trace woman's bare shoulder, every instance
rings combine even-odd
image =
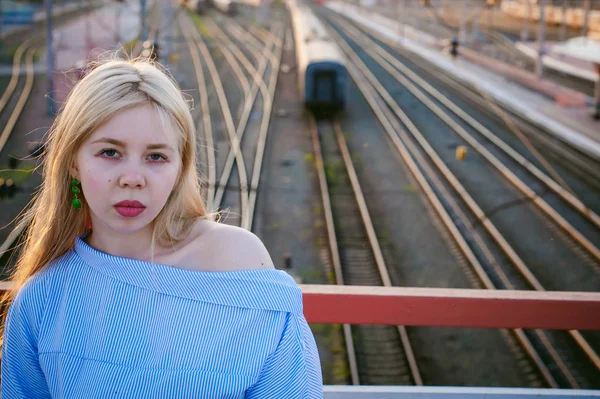
[[[273,263],[264,245],[256,235],[249,231],[238,227],[210,221],[203,220],[196,223],[190,232],[192,236],[190,242],[187,246],[189,256],[186,257],[200,269],[207,271],[232,271],[241,270],[274,269]]]

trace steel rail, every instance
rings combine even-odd
[[[246,76],[226,46],[217,45],[219,49],[226,59],[237,78],[237,82],[242,90],[243,91],[244,101],[238,106],[238,110],[236,114],[240,113],[241,108],[243,113],[249,103],[251,108],[251,106],[254,100],[251,95],[251,90],[248,78]],[[234,161],[234,154],[231,147],[224,168],[219,181],[218,186],[213,198],[212,201],[216,209],[221,208],[225,190],[229,182],[229,176],[230,176]],[[240,127],[242,126],[244,117],[242,114],[236,128],[236,134],[241,146],[243,131],[243,126],[242,129],[242,133],[240,133]],[[213,26],[213,31],[215,25],[210,19],[204,22],[207,25]],[[209,33],[213,36],[209,28]],[[223,179],[226,174],[227,178]]]
[[[239,32],[243,32],[250,33],[250,35],[245,37],[256,49],[260,49],[262,47],[260,42],[265,43],[271,39],[275,40],[275,41],[278,46],[280,42],[284,42],[280,38],[272,34],[271,32],[261,28],[257,28],[254,26],[250,26],[247,28],[238,23],[234,23],[228,27],[233,30],[237,30]]]
[[[260,84],[261,92],[263,99],[264,110],[262,117],[257,148],[250,186],[247,217],[242,227],[251,230],[253,224],[255,208],[257,197],[265,146],[272,112],[273,103],[278,77],[281,58],[283,51],[283,40],[278,39],[276,42],[276,56],[272,54],[267,54],[271,60],[271,73],[268,88],[265,83],[261,78]],[[251,73],[255,70],[251,63],[247,60],[243,54],[239,53],[243,60],[244,65],[248,68]],[[248,48],[257,60],[260,55],[249,46]],[[269,37],[272,39],[278,38],[279,35],[271,34]],[[250,37],[249,41],[252,41],[251,36],[241,34],[243,38]],[[279,34],[283,33],[283,28],[278,30]],[[243,28],[238,27],[238,32]]]
[[[34,73],[33,57],[36,49],[32,48],[27,49],[25,65],[26,64],[27,75],[25,85],[9,119],[0,137],[0,152],[4,147],[22,112],[30,95],[33,86],[35,74]],[[3,257],[10,249],[25,228],[25,225],[19,224],[16,228],[11,231],[0,247],[0,257]]]
[[[379,273],[384,286],[389,287],[393,286],[388,272],[388,268],[384,259],[368,208],[353,164],[350,155],[345,139],[338,121],[336,120],[333,124],[337,139],[351,184],[360,212],[375,259]],[[422,386],[423,382],[405,326],[397,326],[398,330],[411,371],[411,373],[416,385]]]
[[[378,53],[399,70],[414,81],[454,113],[470,125],[519,164],[525,168],[532,174],[598,227],[600,227],[600,216],[594,212],[572,193],[567,190],[556,181],[551,178],[479,122],[455,104],[431,85],[412,71],[397,59],[392,56],[379,46],[374,48]],[[375,44],[373,41],[365,37],[371,43]]]
[[[243,155],[240,148],[240,143],[236,131],[232,115],[226,96],[217,68],[203,39],[189,19],[186,21],[194,27],[191,31],[198,47],[205,60],[211,76],[218,97],[230,142],[230,147],[236,161],[240,182],[241,212],[242,221],[246,217],[245,213],[247,208],[247,195],[248,187],[246,170]],[[213,200],[213,205],[217,202]]]
[[[242,90],[243,91],[244,101],[239,104],[236,115],[239,115],[241,110],[245,109],[249,101],[251,101],[250,92],[251,92],[250,83],[248,78],[240,66],[240,65],[232,55],[230,50],[223,46],[218,46],[219,49],[223,54],[237,78],[237,82]],[[211,30],[208,26],[212,27],[212,31],[216,29],[220,32],[220,28],[210,18],[204,21],[208,31],[213,37]],[[241,139],[239,135],[239,127],[241,123],[241,117],[237,127],[236,133],[241,143]]]
[[[183,17],[178,13],[177,17],[190,52],[193,61],[202,112],[202,117],[201,121],[203,126],[204,139],[206,140],[206,147],[208,167],[207,166],[208,178],[208,188],[206,196],[206,206],[208,211],[212,213],[216,178],[216,167],[215,152],[209,104],[208,102],[207,87],[202,64],[200,57],[199,51],[188,29],[184,27]]]
[[[340,253],[333,218],[332,208],[321,149],[315,118],[311,115],[309,118],[313,148],[315,155],[315,162],[323,206],[328,239],[336,282],[337,285],[345,285],[343,275],[341,264]],[[347,350],[351,379],[353,385],[360,385],[360,379],[358,373],[358,368],[356,358],[356,353],[350,325],[343,323],[344,338]]]
[[[446,76],[437,72],[433,73],[436,79],[438,79],[446,83],[465,96],[476,105],[480,106],[481,100],[481,91],[475,86],[473,92],[465,86],[465,84],[450,76]],[[565,154],[563,149],[550,141],[548,137],[543,137],[548,133],[542,132],[539,128],[535,127],[539,132],[534,132],[538,137],[539,140],[544,141],[544,144],[552,148],[554,152],[559,153],[563,156],[569,157],[571,162],[578,162],[578,159],[574,159],[570,154]],[[397,50],[405,52],[399,42],[396,42],[376,31],[369,31],[370,36],[376,37],[380,41]],[[417,57],[412,57],[411,62],[426,70],[431,68],[430,64],[425,61],[421,60]],[[523,121],[529,126],[536,126],[532,123]],[[479,94],[475,94],[475,90],[480,92]],[[489,113],[489,108],[484,110]],[[502,119],[502,115],[497,115]]]
[[[34,39],[30,38],[24,42],[17,48],[13,57],[13,66],[10,80],[8,85],[4,91],[0,99],[0,114],[4,109],[16,88],[21,72],[21,59],[26,49],[30,46]]]
[[[24,88],[0,136],[0,151],[3,149],[15,126],[23,110],[30,95],[33,86],[35,74],[34,73],[33,57],[36,50],[35,48],[28,48],[26,55],[26,64],[27,74]]]
[[[230,32],[234,36],[241,41],[246,41],[249,47],[249,51],[262,52],[264,56],[268,57],[272,65],[277,63],[277,58],[275,54],[270,51],[266,51],[264,45],[258,40],[248,31],[240,25],[234,22],[230,24],[226,27]],[[276,47],[280,46],[284,42],[273,34],[269,34],[270,39],[262,43],[266,44],[271,42],[271,39],[274,42]]]
[[[266,56],[259,60],[258,70],[253,67],[238,48],[216,24],[212,23],[212,27],[227,45],[221,47],[221,51],[228,57],[234,57],[239,59],[246,69],[253,77],[253,83],[237,128],[236,134],[241,142],[247,127],[249,117],[257,98],[259,88],[262,94],[263,77],[268,64]],[[220,179],[219,188],[215,197],[215,203],[220,206],[223,196],[225,187],[230,177],[234,159],[232,150],[228,154],[223,172]],[[268,52],[272,45],[271,41],[265,45],[264,52]],[[246,212],[246,217],[242,221],[242,228],[246,222],[248,215]]]

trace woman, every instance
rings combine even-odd
[[[18,288],[12,295],[6,320],[2,353],[2,398],[322,398],[320,363],[314,339],[302,313],[301,291],[290,276],[275,269],[266,250],[258,238],[246,230],[213,222],[201,199],[196,169],[194,123],[180,90],[168,76],[147,61],[110,60],[96,67],[73,89],[48,138],[43,185],[23,223],[30,223],[13,278]]]

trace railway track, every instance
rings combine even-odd
[[[253,32],[245,30],[241,25],[229,23],[227,27],[231,38],[225,41],[229,48],[233,49],[238,59],[244,66],[249,73],[255,75],[252,90],[256,90],[256,85],[260,90],[262,101],[260,124],[256,127],[259,134],[255,136],[256,140],[252,140],[246,148],[250,154],[255,154],[250,183],[249,192],[247,218],[241,226],[252,231],[258,190],[265,150],[266,142],[270,124],[274,98],[282,55],[284,39],[284,30],[282,26],[278,26],[271,31],[258,31]],[[237,41],[241,46],[247,41],[246,47],[259,67],[254,68],[252,63],[237,50],[233,41]],[[261,68],[264,59],[268,59],[270,69],[266,73],[268,81],[256,79],[257,76],[263,76]],[[262,48],[261,40],[266,47]],[[260,32],[264,32],[261,36]]]
[[[411,155],[394,132],[391,139],[417,180],[432,202],[433,206],[450,231],[459,245],[473,264],[476,270],[478,275],[484,283],[489,283],[489,279],[479,264],[477,259],[467,244],[465,239],[454,223],[454,215],[451,216],[445,209],[436,192],[439,191],[430,184],[430,178],[424,175],[419,165],[413,160]],[[337,228],[334,225],[332,213],[328,215],[328,203],[331,202],[325,195],[323,200],[326,214],[327,226],[330,238],[339,231],[343,232],[347,231],[351,234],[358,229],[354,226],[350,226],[344,221],[344,227]],[[334,266],[336,277],[343,274],[338,270],[342,269],[340,257],[338,254],[338,246],[335,242],[330,245],[332,253],[331,259]],[[376,100],[365,90],[367,98],[381,118],[383,111],[377,104]],[[326,192],[327,184],[327,180],[323,177],[325,172],[320,172],[320,184],[322,192]],[[373,278],[369,279],[364,276],[360,276],[358,281],[368,281],[371,285]],[[317,165],[322,164],[325,162],[319,159],[319,149],[314,149],[317,154]],[[389,132],[393,132],[393,127],[390,126],[389,122],[383,119],[383,123],[390,129]],[[410,380],[404,374],[403,383],[411,384]],[[436,384],[431,379],[425,380],[424,384]],[[440,334],[433,333],[431,338],[435,339],[436,335],[440,340]],[[347,220],[350,215],[343,214],[342,220]],[[352,356],[353,350],[350,348],[346,351]],[[343,279],[337,278],[339,284],[344,283]],[[352,339],[346,337],[346,342],[352,342]],[[341,187],[347,187],[350,185],[342,183]],[[527,359],[523,361],[527,364]],[[354,363],[351,359],[350,364]],[[376,375],[377,370],[373,371]]]
[[[46,18],[37,21],[24,30],[18,29],[11,32],[6,32],[0,36],[3,42],[4,48],[8,48],[17,47],[27,41],[44,38],[46,33]],[[55,27],[66,24],[83,15],[87,14],[90,10],[94,10],[96,8],[92,6],[88,5],[83,5],[78,8],[70,10],[59,15],[55,15],[53,18],[53,23]]]
[[[0,98],[0,125],[2,128],[0,135],[0,164],[7,165],[9,160],[9,154],[5,151],[5,147],[11,136],[25,106],[30,96],[34,83],[35,78],[34,65],[33,61],[35,56],[43,42],[43,37],[26,39],[17,49],[13,58],[13,67],[10,81],[9,81]],[[23,227],[18,227],[10,232],[2,231],[2,244],[0,244],[0,267],[4,269],[10,258],[13,257],[14,252],[12,248],[22,233]],[[19,215],[14,215],[15,219]],[[5,185],[9,182],[3,182]]]
[[[518,188],[542,210],[585,248],[589,251],[596,260],[600,259],[600,253],[597,248],[598,239],[597,235],[600,224],[600,217],[586,204],[581,201],[570,189],[564,181],[545,160],[539,153],[534,153],[535,157],[542,162],[556,180],[549,176],[522,155],[515,151],[500,138],[469,114],[458,107],[447,97],[413,72],[403,64],[380,47],[373,51],[366,51],[372,56],[405,87],[427,106],[434,114],[442,119],[453,130]],[[590,225],[585,227],[587,233],[592,239],[585,236],[572,226],[573,224],[584,225],[583,220],[579,220],[574,214],[569,216],[570,222],[555,211],[533,190],[527,187],[533,187],[532,183],[526,184],[525,176],[516,176],[522,172],[513,166],[509,169],[510,161],[514,161],[523,169],[535,177],[537,183],[542,183],[575,210],[582,218],[587,220]],[[490,146],[488,142],[476,140],[475,136],[449,116],[450,114],[440,107],[435,101],[440,103],[495,146]],[[371,40],[364,45],[375,44]],[[496,148],[502,151],[493,153]]]
[[[216,166],[212,120],[208,98],[207,77],[202,66],[201,55],[190,29],[185,28],[185,23],[181,14],[177,14],[178,22],[185,39],[193,63],[196,82],[198,90],[200,107],[192,114],[194,120],[198,120],[197,127],[197,167],[206,181],[202,186],[206,193],[205,200],[207,208],[210,212],[213,208],[213,201],[215,192],[216,178]],[[204,159],[203,154],[206,154]]]
[[[367,208],[367,203],[360,187],[350,154],[338,124],[326,122],[313,123],[312,132],[317,169],[322,193],[331,254],[329,258],[335,272],[337,284],[364,285],[393,285],[387,268],[394,260],[384,255],[385,245],[380,245]],[[411,385],[436,384],[433,375],[424,380],[420,375],[416,357],[422,358],[419,353],[427,350],[421,346],[413,349],[405,329],[401,327],[361,326],[343,327],[353,384],[394,384]],[[436,194],[429,184],[429,178],[420,173],[420,168],[404,149],[403,154],[416,178],[432,199],[434,205],[460,240],[461,236],[441,205]],[[427,335],[425,345],[431,344],[428,340],[447,342],[450,335],[456,339],[456,331],[451,332],[431,329],[431,331],[413,331],[410,336],[417,339],[419,334]],[[539,386],[537,373],[529,372],[532,386]],[[510,343],[512,351],[519,350],[513,342],[514,338],[503,332]],[[489,280],[479,265],[478,273],[486,284]],[[520,364],[531,370],[530,362],[521,356]],[[463,363],[469,363],[469,355],[463,355]],[[476,345],[477,340],[471,335],[471,344]],[[337,165],[336,172],[331,171],[331,165]],[[521,334],[520,339],[528,343],[528,339]],[[327,173],[323,165],[330,165]],[[403,145],[397,142],[401,150]]]
[[[272,99],[275,91],[283,41],[277,38],[283,33],[282,27],[274,27],[271,33],[260,35],[269,38],[263,42],[230,18],[218,23],[203,19],[204,32],[210,36],[210,47],[222,54],[227,64],[231,69],[242,92],[242,100],[236,108],[236,112],[232,112],[225,86],[207,45],[196,30],[191,34],[208,69],[218,100],[219,108],[224,120],[230,144],[228,150],[208,156],[213,158],[213,165],[208,164],[208,170],[213,170],[214,176],[208,184],[215,188],[209,193],[211,209],[227,209],[235,216],[227,221],[251,230],[256,200],[256,196],[272,108]],[[239,199],[233,198],[231,194],[239,191]],[[207,144],[207,151],[214,151],[214,147]],[[205,130],[209,129],[208,122],[204,121]],[[251,118],[251,114],[260,115],[260,118]],[[202,106],[207,109],[207,105]]]
[[[494,124],[507,125],[515,135],[509,136],[504,136],[502,140],[507,140],[512,147],[526,152],[530,150],[523,147],[523,143],[515,138],[522,133],[533,142],[539,151],[544,151],[546,158],[550,158],[566,170],[563,174],[572,174],[579,180],[584,181],[587,190],[600,190],[600,180],[595,172],[599,162],[586,154],[573,148],[563,141],[547,133],[543,128],[536,126],[522,117],[512,112],[497,106],[476,87],[470,87],[452,77],[447,76],[430,65],[425,61],[410,55],[397,44],[392,42],[373,32],[368,32],[370,38],[383,47],[389,53],[400,53],[405,60],[411,58],[409,62],[403,61],[413,71],[420,75],[426,76],[426,80],[431,83],[435,82],[435,86],[444,88],[443,92],[452,92],[461,94],[453,98],[454,102],[459,99],[463,109],[471,108],[485,114]],[[521,163],[532,161],[537,168],[543,168],[535,158],[521,161]],[[578,197],[585,197],[586,192],[578,192]],[[429,93],[434,90],[428,89]]]
[[[263,158],[266,137],[269,127],[274,92],[281,53],[281,42],[274,39],[282,32],[281,27],[274,27],[276,34],[271,36],[266,42],[262,43],[232,20],[228,19],[226,23],[218,24],[213,23],[209,25],[209,29],[215,32],[221,43],[221,49],[231,63],[238,62],[253,80],[251,86],[247,81],[248,93],[237,129],[236,133],[242,142],[242,151],[250,161],[247,166],[249,178],[248,199],[246,217],[242,220],[240,225],[247,229],[251,229],[257,185]],[[220,187],[224,187],[230,178],[233,158],[230,152],[222,174]],[[249,119],[252,113],[261,117]]]
[[[486,231],[479,243],[476,247],[478,253],[490,253],[490,246],[492,256],[487,255],[481,265],[486,266],[491,277],[485,278],[481,270],[477,273],[488,288],[523,288],[544,289],[520,254],[514,247],[514,241],[509,242],[481,208],[475,198],[471,185],[468,191],[462,183],[465,179],[455,175],[456,171],[448,168],[449,160],[441,158],[426,137],[421,130],[401,108],[398,103],[387,90],[393,87],[391,76],[396,82],[397,86],[399,81],[405,90],[409,90],[410,82],[398,73],[402,69],[394,66],[395,70],[383,67],[377,53],[378,46],[372,42],[367,43],[365,37],[359,37],[360,33],[342,20],[329,14],[330,21],[335,27],[338,42],[356,66],[360,66],[361,71],[350,70],[357,85],[365,85],[365,81],[369,82],[370,87],[364,87],[363,94],[367,90],[375,91],[387,110],[387,123],[396,122],[396,128],[388,127],[390,135],[405,129],[397,122],[402,123],[410,133],[411,137],[402,132],[403,140],[407,143],[412,142],[411,154],[422,153],[435,168],[439,179],[447,186],[452,195],[460,198],[459,212],[455,210],[455,215],[468,212],[466,217],[460,217],[467,227],[466,232],[475,230],[472,221],[483,225]],[[530,357],[549,386],[592,386],[598,371],[598,357],[588,342],[577,332],[569,332],[560,337],[546,332],[537,331],[533,332],[514,332],[522,347],[529,352]],[[427,97],[414,96],[424,103],[432,103],[432,115],[436,116],[452,127],[455,122]],[[587,269],[588,274],[596,269],[595,259],[582,259],[593,266]],[[587,258],[575,250],[571,255],[575,258]],[[588,366],[583,372],[581,367],[582,361]],[[516,266],[518,273],[506,266]],[[592,245],[588,255],[593,254],[594,245]],[[454,126],[454,131],[460,131],[460,126]],[[574,245],[571,241],[568,245],[571,251]],[[388,77],[383,77],[384,70],[388,73]],[[566,229],[559,234],[569,234]],[[578,235],[575,230],[570,238]],[[381,107],[374,102],[373,107]],[[551,230],[556,233],[556,225]],[[375,67],[376,61],[381,67]],[[500,171],[499,175],[508,175]],[[380,72],[376,78],[375,71]],[[585,276],[590,279],[590,273]],[[369,69],[365,63],[369,62]],[[570,335],[568,339],[563,336]]]
[[[323,201],[329,241],[337,283],[351,285],[390,286],[392,285],[383,254],[346,144],[339,123],[324,120],[318,121],[311,118],[311,130],[319,180]],[[343,326],[351,374],[352,384],[409,385],[422,385],[423,381],[405,327],[401,326]],[[325,169],[326,164],[340,166],[335,179],[327,179]]]
[[[466,106],[462,110],[453,100],[422,78],[404,63],[367,36],[358,36],[358,41],[365,40],[362,44],[374,47],[366,52],[371,56],[404,87],[427,106],[427,109],[444,121],[446,125],[454,131],[478,152],[504,176],[514,184],[543,211],[582,245],[597,261],[598,257],[598,231],[600,220],[595,210],[599,205],[597,201],[585,201],[580,198],[592,199],[588,194],[594,191],[594,187],[572,189],[569,185],[573,178],[567,183],[562,176],[566,176],[565,172],[558,173],[555,165],[551,165],[540,154],[531,141],[525,137],[521,138],[524,142],[518,150],[513,149],[499,134],[486,126],[485,121],[478,121],[479,114],[467,112]],[[563,201],[562,213],[567,215],[564,219],[543,202],[537,202],[535,197],[542,195],[528,190],[523,183],[527,182],[530,187],[540,184],[555,194],[557,198],[544,197],[556,203]],[[590,161],[589,172],[598,166],[598,161]],[[470,129],[465,129],[463,124],[456,123],[458,118],[467,124]],[[586,234],[580,232],[572,226],[578,225]],[[360,32],[353,27],[354,39]],[[565,210],[573,210],[572,215]],[[493,109],[498,113],[502,110]],[[429,75],[435,74],[429,71]]]
[[[31,93],[35,77],[34,70],[33,59],[35,54],[39,49],[43,39],[37,39],[25,40],[16,50],[13,59],[13,66],[10,81],[0,97],[0,125],[2,128],[0,135],[0,162],[5,163],[8,159],[5,153],[4,148],[13,131]]]
[[[193,46],[197,46],[201,56],[204,61],[214,88],[217,98],[218,105],[217,109],[220,113],[221,120],[224,124],[226,136],[229,142],[229,147],[235,160],[239,177],[239,200],[236,208],[232,209],[244,220],[247,204],[247,178],[244,158],[240,148],[240,140],[236,133],[236,128],[233,114],[227,98],[222,80],[212,55],[204,39],[189,19],[181,18],[180,22],[184,31],[188,31],[193,39]],[[219,174],[218,169],[220,164],[219,159],[223,157],[222,152],[215,154],[215,165],[208,165],[208,168],[215,168],[215,174]],[[218,140],[222,138],[217,135],[222,132],[216,129],[212,129],[216,134],[213,138],[216,147],[206,150],[215,151],[223,147],[218,145]],[[220,200],[212,199],[212,209],[216,209],[220,207]],[[220,188],[219,186],[214,188],[217,196]],[[216,122],[216,118],[212,118],[214,127]]]

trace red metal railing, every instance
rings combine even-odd
[[[301,285],[304,298],[304,313],[309,323],[367,324],[418,326],[552,329],[565,330],[600,330],[600,293],[574,292],[552,292],[489,290],[424,288],[377,287],[353,286],[312,285]]]
[[[562,330],[600,330],[600,293],[579,292],[487,290],[458,289],[317,285],[301,285],[304,301],[304,313],[308,323],[353,324],[364,324],[455,327],[498,328],[555,329]],[[11,289],[13,283],[0,281],[0,291]]]
[[[600,293],[572,292],[554,292],[421,288],[314,285],[301,285],[304,299],[304,313],[309,323],[369,324],[393,325],[497,328],[528,328],[574,330],[600,330]],[[323,395],[327,399],[365,399],[369,398],[410,399],[423,396],[442,399],[450,397],[481,399],[496,395],[509,398],[523,399],[564,397],[565,393],[574,398],[590,398],[600,396],[599,391],[540,389],[420,387],[344,386],[325,386]],[[0,282],[0,291],[11,289],[11,282]]]

